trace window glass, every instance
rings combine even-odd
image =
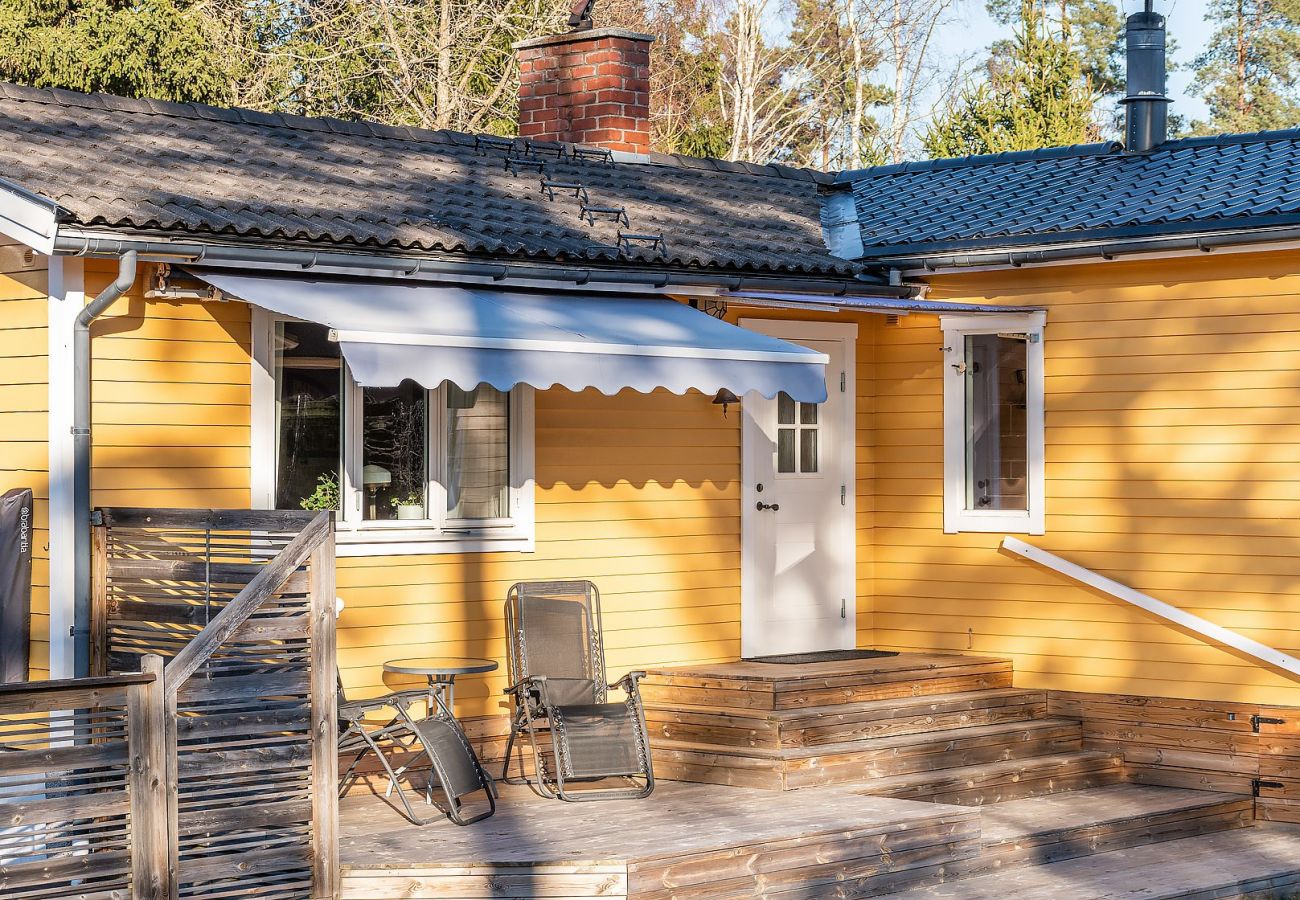
[[[782,473],[793,473],[796,469],[796,445],[795,441],[796,429],[792,428],[778,428],[777,472]]]
[[[794,425],[794,411],[795,405],[794,398],[789,395],[784,390],[776,396],[776,421],[778,425]]]
[[[362,485],[364,492],[364,517],[368,519],[427,519],[426,497],[427,487],[427,391],[409,378],[394,388],[364,388],[362,406]]]
[[[818,431],[813,428],[806,428],[801,430],[800,437],[800,473],[816,473],[818,469]]]
[[[511,513],[509,505],[510,466],[509,395],[487,385],[481,385],[473,391],[466,391],[448,382],[446,386],[446,429],[444,437],[446,452],[445,480],[448,519],[495,519],[508,517]]]
[[[819,470],[818,447],[819,404],[794,401],[788,394],[781,392],[777,398],[777,474],[816,474]]]
[[[328,339],[328,329],[323,325],[281,321],[276,324],[274,338],[274,366],[276,409],[276,455],[275,504],[277,509],[339,509],[339,489],[341,421],[342,367],[338,345]]]
[[[967,510],[1024,510],[1028,508],[1028,463],[1027,394],[1026,379],[1028,339],[1026,334],[977,334],[965,336],[965,465]]]

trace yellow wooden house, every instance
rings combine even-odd
[[[443,654],[504,660],[503,597],[514,581],[582,578],[600,585],[610,671],[856,648],[1010,659],[1017,687],[1051,692],[1060,709],[1167,698],[1190,719],[1249,717],[1300,703],[1300,244],[1300,132],[1166,140],[1162,97],[1131,102],[1130,141],[832,173],[653,154],[645,143],[644,36],[597,28],[524,47],[556,89],[522,98],[523,136],[510,140],[0,84],[0,488],[31,487],[38,498],[30,671],[35,678],[84,674],[93,507],[335,509],[338,523],[339,664],[348,689],[373,694],[394,685],[382,663],[400,656]],[[458,683],[458,712],[466,718],[499,716],[503,671]],[[623,73],[622,100],[585,91],[574,56],[601,52]],[[1169,765],[1204,775],[1245,751],[1215,743]],[[1300,798],[1300,773],[1278,775],[1282,797]],[[1160,727],[1124,738],[1158,753]],[[568,98],[559,119],[544,116],[551,96]],[[626,107],[602,125],[596,103]]]

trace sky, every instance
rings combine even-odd
[[[1166,16],[1168,35],[1178,43],[1178,50],[1170,62],[1178,67],[1168,74],[1168,91],[1173,102],[1171,110],[1189,120],[1206,117],[1206,108],[1201,100],[1187,93],[1192,74],[1191,63],[1208,41],[1213,29],[1205,22],[1206,0],[1155,0],[1155,11]],[[945,54],[958,57],[983,50],[996,40],[1009,34],[1009,29],[999,25],[988,16],[983,0],[960,0],[961,5],[957,20],[947,27]],[[1141,0],[1115,0],[1122,6],[1125,16],[1142,8]]]

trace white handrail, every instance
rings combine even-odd
[[[1001,546],[1004,550],[1056,572],[1068,578],[1135,606],[1219,644],[1230,647],[1272,666],[1300,676],[1300,659],[1277,650],[1143,593],[1018,539],[1008,536],[1003,539]]]

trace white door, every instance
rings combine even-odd
[[[753,392],[743,399],[742,655],[746,657],[855,647],[855,584],[853,350],[857,327],[852,325],[742,320],[742,325],[828,354],[826,403],[799,403],[783,393],[770,401]]]

